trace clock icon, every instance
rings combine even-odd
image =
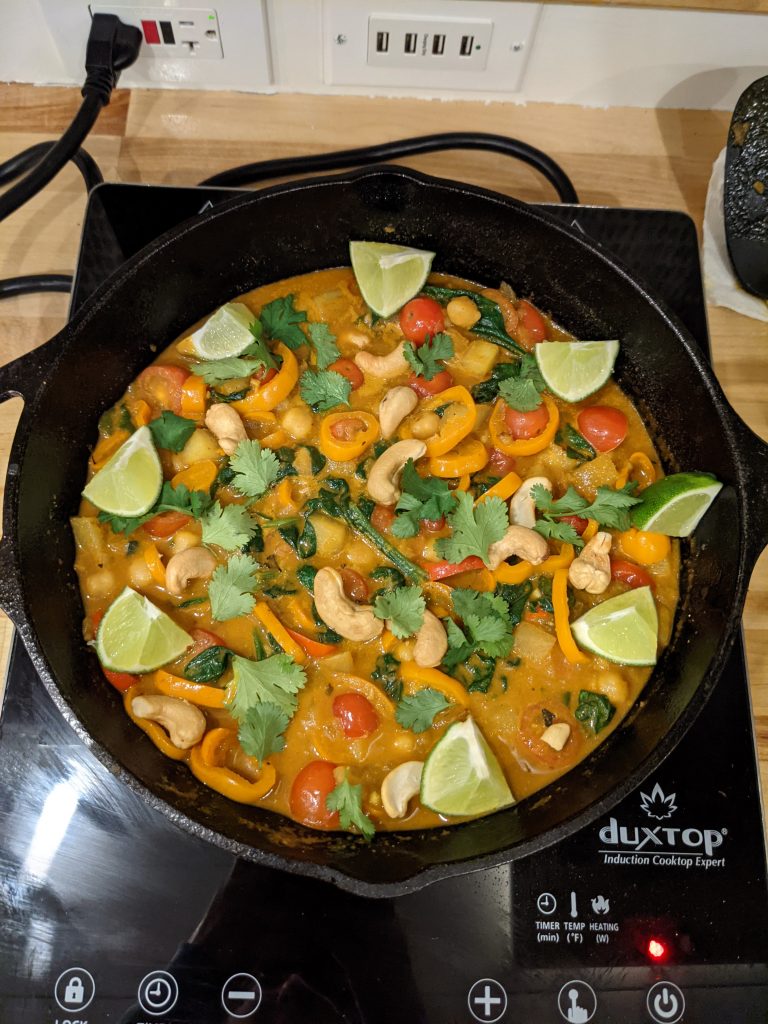
[[[553,914],[557,907],[557,901],[554,895],[548,892],[542,892],[537,899],[537,907],[540,913],[549,916]]]

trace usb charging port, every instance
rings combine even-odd
[[[383,31],[379,31],[376,35],[376,52],[381,53],[387,53],[389,49],[389,32]]]
[[[461,39],[460,48],[460,56],[471,56],[474,46],[474,35],[463,35]]]
[[[434,34],[432,40],[432,55],[440,55],[444,54],[446,38],[445,34]]]
[[[412,54],[416,53],[417,45],[417,33],[406,33],[404,41],[404,52],[408,54]]]

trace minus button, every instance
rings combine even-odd
[[[245,1019],[255,1014],[261,1004],[262,992],[260,984],[254,976],[245,972],[232,975],[223,986],[221,998],[224,1009],[233,1019]]]

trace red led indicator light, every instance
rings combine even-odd
[[[648,955],[654,960],[660,960],[664,958],[667,952],[666,944],[657,939],[653,938],[648,941],[647,948]]]
[[[152,20],[142,20],[141,25],[145,40],[147,44],[160,44],[160,35],[157,22]]]

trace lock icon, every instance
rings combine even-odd
[[[67,983],[64,996],[64,1002],[73,1006],[78,1006],[83,1003],[85,996],[85,992],[82,980],[79,976],[73,976]]]

